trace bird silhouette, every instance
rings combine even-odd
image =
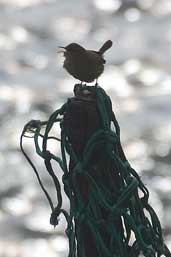
[[[102,46],[99,50],[99,51],[90,50],[86,50],[85,48],[80,45],[76,43],[72,43],[68,45],[65,47],[59,47],[64,49],[64,56],[65,58],[63,66],[68,72],[70,74],[75,78],[81,81],[81,83],[86,82],[88,83],[93,81],[96,80],[96,86],[97,84],[97,80],[104,70],[105,59],[104,59],[103,55],[112,45],[112,41],[108,39]]]

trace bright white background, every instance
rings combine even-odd
[[[71,96],[73,87],[76,80],[67,74],[62,68],[62,57],[56,53],[58,45],[66,45],[74,41],[90,49],[98,49],[108,38],[114,42],[113,48],[105,54],[107,62],[105,71],[98,82],[105,89],[112,99],[114,109],[121,127],[122,142],[127,156],[131,164],[139,173],[150,192],[151,203],[160,218],[164,231],[166,241],[171,247],[171,143],[171,42],[171,0],[70,0],[0,0],[0,209],[0,257],[67,257],[67,241],[64,234],[65,224],[61,218],[58,228],[54,230],[49,224],[50,210],[31,169],[19,151],[19,137],[25,123],[32,119],[47,119],[49,115]],[[34,157],[42,175],[45,184],[50,191],[54,195],[51,181],[46,174],[40,159]],[[34,149],[30,140],[26,140],[26,147],[33,155]],[[55,147],[57,153],[60,147]],[[56,171],[61,175],[57,167]]]

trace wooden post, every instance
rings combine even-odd
[[[85,89],[80,85],[75,85],[74,92],[76,96],[68,100],[68,107],[64,116],[64,126],[72,146],[76,154],[81,161],[82,159],[84,148],[86,144],[94,132],[98,130],[100,126],[100,119],[99,114],[97,109],[96,100],[95,87],[89,87],[89,91],[87,87]],[[83,223],[78,216],[75,220],[77,243],[77,257],[82,257],[80,248],[79,243],[84,244],[85,252],[85,257],[98,257],[97,245],[95,245],[94,237],[87,224],[86,223],[86,219]],[[95,167],[96,173],[92,175],[103,182],[108,176],[111,176],[111,183],[113,183],[113,188],[116,189],[119,185],[119,177],[116,175],[119,173],[106,174],[112,170],[109,166],[111,165],[109,159],[103,151],[103,147],[99,146],[93,153],[91,159],[91,165]],[[85,206],[89,203],[89,183],[86,177],[80,174],[76,179],[76,185],[82,197]],[[100,209],[102,219],[104,224],[105,224],[108,218],[108,214],[105,209]],[[70,159],[69,169],[69,173],[73,175],[74,169],[76,164],[73,159]],[[105,230],[103,233],[103,240],[106,245],[110,246],[110,239]],[[81,230],[82,238],[82,243],[77,233],[78,230]],[[75,193],[75,203],[77,206],[77,196]],[[120,221],[118,221],[118,225],[120,228]]]

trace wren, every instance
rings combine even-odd
[[[112,45],[112,41],[108,39],[102,46],[99,50],[99,51],[90,50],[86,50],[85,48],[80,45],[76,43],[72,43],[68,45],[65,47],[59,47],[64,49],[64,56],[65,58],[63,66],[68,72],[70,74],[75,78],[81,81],[81,83],[86,82],[88,83],[93,81],[96,80],[96,86],[97,84],[97,80],[104,70],[105,59],[104,59],[103,55]]]

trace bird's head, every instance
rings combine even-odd
[[[67,56],[69,54],[79,54],[84,52],[85,50],[82,46],[76,43],[72,43],[66,46],[67,47],[60,46],[58,47],[64,50],[63,53],[64,51],[64,56]]]
[[[68,51],[73,52],[82,52],[86,50],[80,45],[76,43],[72,43],[68,45],[64,48]]]

